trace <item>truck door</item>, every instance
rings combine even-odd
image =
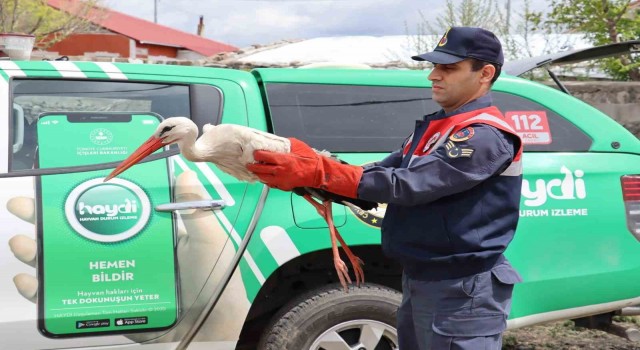
[[[8,348],[27,349],[152,344],[155,348],[172,348],[196,324],[232,261],[243,232],[251,224],[239,212],[246,192],[257,201],[262,186],[247,191],[247,185],[222,173],[213,165],[192,163],[179,156],[175,147],[154,155],[129,177],[125,176],[112,186],[121,187],[122,199],[107,191],[100,179],[133,149],[133,144],[146,139],[160,120],[177,116],[189,117],[200,129],[204,123],[230,122],[247,125],[243,99],[232,98],[241,88],[224,80],[190,78],[164,74],[164,66],[139,68],[106,64],[59,62],[3,62],[0,90],[2,104],[12,112],[0,119],[0,180],[0,226],[4,232],[0,237],[13,251],[0,255],[2,300],[1,337]],[[236,274],[228,286],[237,294],[228,309],[241,321],[221,318],[219,322],[241,324],[236,331],[220,331],[219,338],[236,339],[249,306],[241,276]],[[144,234],[154,243],[129,251],[128,246],[145,239]],[[90,123],[101,119],[126,123],[110,129],[114,124]],[[172,239],[168,246],[153,235],[163,235]],[[111,257],[105,258],[105,245],[111,245]],[[223,102],[230,113],[223,116]],[[177,201],[186,209],[177,210]]]

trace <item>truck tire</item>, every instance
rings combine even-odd
[[[299,297],[286,304],[273,318],[261,337],[258,347],[261,350],[320,350],[325,349],[324,345],[335,342],[343,343],[346,349],[380,350],[398,349],[397,332],[395,327],[397,310],[402,298],[400,293],[395,290],[375,284],[365,284],[360,287],[350,287],[346,294],[341,285],[336,284],[314,290]]]

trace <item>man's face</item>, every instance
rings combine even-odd
[[[486,85],[487,78],[483,78],[484,68],[478,71],[472,71],[472,62],[468,59],[452,64],[435,64],[428,78],[432,83],[432,98],[447,112],[453,111],[468,102],[484,94],[483,86]]]

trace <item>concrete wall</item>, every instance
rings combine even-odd
[[[47,51],[54,52],[59,56],[75,56],[82,55],[86,53],[97,52],[111,53],[117,57],[129,57],[130,46],[128,37],[119,34],[111,33],[91,33],[89,34],[73,34],[48,48]]]

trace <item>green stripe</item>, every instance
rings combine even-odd
[[[9,81],[9,77],[4,70],[0,70],[0,76],[2,76],[2,77],[5,81]]]
[[[243,283],[245,287],[248,299],[253,302],[261,287],[260,283],[257,279],[254,273],[246,262],[244,258],[240,262],[239,266],[241,272]]]
[[[93,62],[86,62],[74,62],[79,69],[89,78],[100,79],[109,79],[109,76],[97,65]]]
[[[255,272],[251,269],[246,261],[246,258],[243,257],[240,262],[239,267],[240,267],[241,277],[247,293],[247,297],[250,301],[254,299],[261,287]],[[191,162],[186,160],[181,156],[187,165],[189,169],[195,172],[199,181],[203,184],[209,184],[209,179]],[[227,228],[220,221],[220,225],[228,236],[228,241],[233,245],[236,252],[238,248],[238,244],[231,236],[231,234]],[[212,185],[205,185],[205,190],[209,192],[214,189]],[[180,169],[182,168],[176,165],[176,170]],[[233,224],[230,218],[227,217],[228,220]],[[208,193],[214,198],[213,193]],[[216,217],[215,220],[221,220]],[[225,214],[229,212],[226,210]],[[217,172],[216,175],[220,175]],[[234,229],[233,225],[231,229]]]
[[[15,61],[19,68],[23,70],[27,76],[34,76],[28,72],[32,71],[37,71],[35,75],[39,77],[54,77],[59,78],[63,76],[48,62],[46,61]]]
[[[251,255],[254,259],[260,270],[266,278],[270,275],[270,273],[278,269],[279,267],[278,263],[273,256],[260,237],[260,232],[265,227],[258,226],[255,230],[254,235],[250,242],[247,250]]]
[[[261,287],[261,285],[256,276],[254,271],[250,268],[244,257],[241,260],[239,265],[241,273],[241,277],[247,293],[247,297],[250,301],[254,299]],[[209,184],[209,180],[192,162],[185,160],[183,156],[180,156],[186,165],[188,169],[194,171],[202,184]],[[231,236],[231,234],[224,225],[220,221],[220,225],[228,236],[229,242],[233,244],[236,251],[238,249],[238,245]],[[175,163],[174,164],[174,171],[176,176],[183,172],[182,168]],[[205,185],[205,191],[213,190],[213,185]],[[217,217],[215,220],[219,220]]]

